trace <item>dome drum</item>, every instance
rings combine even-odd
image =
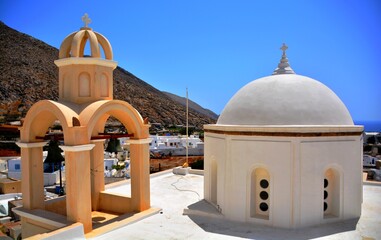
[[[59,91],[59,99],[64,101],[75,102],[81,104],[94,101],[95,100],[111,100],[113,97],[113,71],[118,63],[112,61],[90,58],[66,58],[54,61],[59,68],[59,82],[60,86]]]

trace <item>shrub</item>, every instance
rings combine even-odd
[[[197,161],[190,164],[191,168],[194,169],[198,169],[203,170],[204,168],[204,160],[197,160]]]

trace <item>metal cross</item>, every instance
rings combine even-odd
[[[81,18],[85,25],[85,27],[87,27],[89,26],[87,25],[91,23],[91,19],[89,18],[87,13],[85,13],[83,17],[82,15],[82,18]]]
[[[288,48],[288,47],[284,42],[281,48],[280,48],[283,52],[284,55],[285,53],[285,52]]]

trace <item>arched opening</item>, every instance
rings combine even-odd
[[[218,183],[217,178],[218,180],[217,174],[218,168],[217,163],[215,159],[212,159],[211,164],[211,198],[211,202],[215,204],[217,204],[217,199]]]
[[[329,168],[329,169],[325,171],[324,175],[323,188],[323,206],[324,218],[327,219],[325,218],[339,217],[340,215],[340,198],[341,196],[340,191],[341,193],[340,186],[340,172],[337,170],[333,168]]]
[[[72,55],[81,57],[90,56],[95,58],[99,58],[100,57],[100,53],[99,44],[96,36],[94,32],[86,30],[81,30],[75,34],[73,43],[72,44]],[[87,54],[90,52],[89,56]],[[73,47],[74,44],[74,49]]]
[[[267,170],[260,167],[253,170],[251,174],[250,189],[250,216],[253,218],[258,218],[262,219],[269,220],[270,204],[271,191],[270,186],[270,176]]]
[[[20,137],[22,142],[33,142],[40,141],[36,138],[39,136],[44,136],[46,132],[54,123],[57,119],[60,122],[64,135],[68,135],[68,129],[73,126],[73,119],[78,119],[78,115],[72,110],[66,106],[62,104],[53,101],[47,100],[42,100],[35,104],[31,107],[27,114],[22,128],[20,132]],[[71,141],[74,139],[65,139],[65,141]]]
[[[104,162],[105,180],[105,184],[130,178],[130,167],[129,169],[130,161],[130,147],[128,141],[129,137],[124,135],[128,135],[128,130],[116,117],[110,116],[107,120],[104,126],[104,131],[103,133],[111,137],[104,141]],[[130,187],[125,194],[131,196],[131,191]]]
[[[129,104],[125,102],[116,100],[103,100],[92,103],[83,110],[80,116],[80,120],[87,126],[88,137],[95,146],[91,151],[91,172],[93,173],[91,178],[92,210],[110,211],[118,213],[124,213],[133,211],[144,210],[149,206],[149,185],[145,184],[150,182],[145,178],[149,178],[149,146],[147,140],[149,138],[148,125],[145,124],[139,113]],[[129,192],[125,192],[120,196],[114,195],[106,191],[104,185],[104,160],[103,155],[105,148],[102,141],[100,144],[97,139],[102,139],[103,134],[114,136],[123,135],[128,133],[131,139],[128,141],[121,141],[121,145],[128,145],[129,142],[134,142],[129,145],[124,147],[130,147],[130,154],[127,154],[130,159],[128,163],[130,171],[129,173],[131,182]],[[114,132],[115,128],[106,128],[107,119],[113,119],[114,123],[120,124],[119,128],[124,130],[121,132]],[[122,204],[108,204],[117,199]],[[105,133],[106,130],[115,133]]]
[[[64,196],[53,200],[50,200],[45,197],[44,187],[48,185],[56,184],[59,179],[65,180],[65,172],[61,172],[61,178],[57,175],[60,171],[61,167],[66,162],[61,162],[55,170],[54,164],[52,169],[48,165],[43,162],[44,157],[43,152],[43,148],[49,140],[53,139],[62,145],[64,141],[70,141],[70,137],[66,138],[70,127],[72,127],[72,119],[78,117],[77,114],[65,106],[59,103],[47,100],[43,100],[33,105],[27,114],[22,128],[20,132],[21,136],[20,146],[22,147],[22,179],[33,179],[33,181],[23,181],[23,201],[24,207],[32,209],[37,208],[57,213],[62,215],[66,215],[66,202]],[[62,193],[60,187],[58,194]],[[53,191],[55,191],[54,185],[53,186]],[[27,188],[28,190],[24,192]]]
[[[117,117],[121,116],[115,116],[110,112],[106,112],[99,116],[98,121],[95,125],[90,141],[95,146],[91,151],[90,159],[92,207],[92,211],[110,211],[120,213],[125,213],[131,211],[131,184],[127,184],[123,189],[124,200],[120,200],[120,205],[125,205],[122,208],[113,206],[110,206],[106,199],[114,198],[109,194],[105,194],[105,185],[119,181],[131,178],[130,163],[129,145],[127,140],[131,126],[125,124]],[[97,226],[96,223],[93,227]]]
[[[103,44],[99,43],[100,45],[99,49],[100,51],[100,58],[106,59],[106,55],[105,50],[102,45]],[[99,39],[98,40],[99,42]]]
[[[59,147],[64,145],[64,135],[59,121],[57,120],[48,130],[46,135],[43,139],[48,141],[44,148],[44,164],[43,162],[44,186],[46,195],[45,198],[45,210],[66,216],[67,215],[66,208],[66,175],[65,160],[64,151]],[[52,197],[48,192],[58,195],[58,197]]]
[[[61,124],[57,119],[49,128],[47,132],[43,137],[45,141],[49,141],[47,143],[43,148],[44,154],[43,152],[44,160],[44,178],[46,178],[48,173],[55,173],[55,177],[53,176],[49,177],[49,180],[44,180],[44,186],[51,185],[60,183],[60,189],[56,189],[58,194],[62,195],[63,191],[63,187],[65,178],[64,166],[65,166],[63,150],[59,148],[60,145],[64,145],[64,137]],[[57,171],[60,171],[60,176],[58,179]]]
[[[91,57],[92,55],[91,47],[91,43],[87,40],[89,39],[87,37],[84,42],[83,40],[83,48],[82,46],[83,50],[84,51],[80,52],[80,57]]]
[[[149,132],[148,130],[149,126],[145,124],[141,116],[138,111],[126,102],[118,100],[100,100],[89,105],[81,112],[80,117],[81,123],[87,127],[88,135],[89,140],[93,136],[95,136],[104,131],[104,127],[107,120],[110,115],[114,117],[128,129],[128,133],[134,134],[133,138],[138,139],[142,139],[149,138]]]

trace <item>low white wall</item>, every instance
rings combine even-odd
[[[49,186],[57,184],[60,182],[59,171],[55,171],[57,172],[49,173],[44,173],[44,186]],[[11,178],[19,180],[23,180],[21,178],[21,172],[8,172],[8,177]],[[65,173],[66,172],[62,171],[62,181],[66,180],[65,179]]]

